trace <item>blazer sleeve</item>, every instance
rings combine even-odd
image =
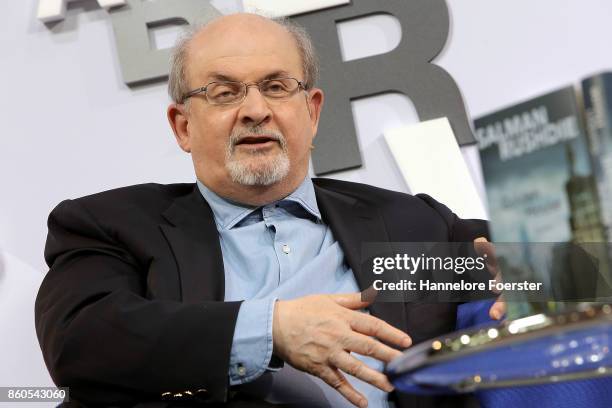
[[[135,258],[108,234],[79,201],[64,201],[53,210],[48,221],[49,231],[45,249],[45,259],[50,268],[41,285],[35,302],[35,320],[37,334],[45,362],[54,381],[58,386],[69,387],[70,397],[85,403],[106,405],[158,399],[173,393],[197,394],[202,399],[213,401],[226,401],[229,359],[233,334],[240,302],[203,302],[199,304],[184,304],[178,301],[146,299],[146,265],[139,265]]]
[[[479,237],[484,237],[490,240],[490,236],[487,221],[478,219],[464,219],[460,218],[455,214],[445,205],[439,202],[427,194],[417,194],[416,196],[423,200],[439,214],[443,218],[447,225],[449,230],[449,242],[470,242]]]

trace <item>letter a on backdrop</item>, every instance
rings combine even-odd
[[[37,18],[44,23],[49,23],[63,20],[65,18],[67,3],[75,0],[39,0],[37,14]],[[126,4],[126,0],[96,0],[100,7],[107,9],[109,8]]]

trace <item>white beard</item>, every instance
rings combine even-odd
[[[232,180],[239,184],[249,186],[268,186],[277,183],[288,175],[290,168],[290,161],[287,152],[287,146],[285,137],[279,131],[265,131],[259,127],[245,130],[235,131],[231,134],[227,145],[225,166]],[[282,150],[271,158],[261,157],[258,161],[256,156],[265,156],[269,154],[269,151],[255,151],[248,153],[250,157],[240,159],[236,157],[235,150],[236,145],[245,135],[262,136],[262,135],[271,136],[277,139]]]

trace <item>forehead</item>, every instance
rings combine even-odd
[[[275,23],[256,16],[229,16],[212,23],[196,35],[190,43],[187,60],[187,78],[194,85],[213,79],[213,76],[221,74],[236,80],[249,81],[258,80],[275,72],[285,72],[302,80],[301,58],[294,37],[283,27]]]

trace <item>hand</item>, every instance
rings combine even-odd
[[[391,392],[393,387],[385,375],[371,368],[349,353],[353,352],[376,359],[387,363],[402,353],[369,336],[406,349],[412,343],[409,336],[380,319],[357,310],[368,306],[370,302],[362,301],[360,292],[340,295],[314,295],[287,301],[277,301],[274,311],[273,332],[274,353],[296,368],[321,378],[328,384],[339,392],[349,401],[359,407],[366,407],[368,402],[364,395],[355,390],[342,373],[347,373],[375,386],[386,392]]]
[[[489,271],[496,281],[501,282],[502,278],[501,271],[498,264],[495,252],[495,246],[484,237],[479,237],[474,240],[474,246],[475,250],[479,256],[486,256],[486,265]],[[501,294],[489,310],[489,315],[492,319],[499,320],[503,317],[506,311],[506,303]]]

